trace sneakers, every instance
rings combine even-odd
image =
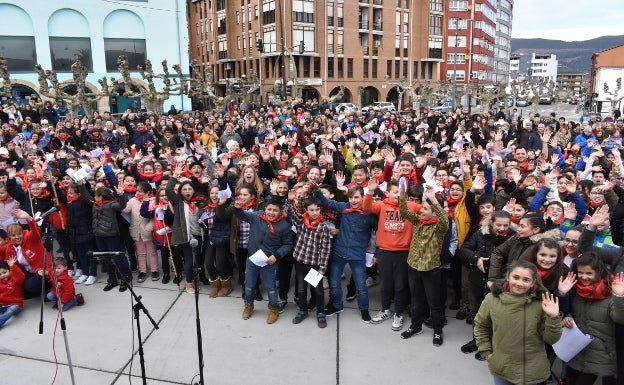
[[[284,312],[288,304],[287,300],[279,300],[278,303],[278,310],[280,314]],[[293,322],[294,324],[294,321]]]
[[[415,335],[418,335],[423,333],[422,328],[421,326],[417,327],[417,328],[411,325],[410,326],[406,331],[405,331],[401,333],[401,338],[403,339],[407,339]]]
[[[479,349],[478,348],[474,339],[472,339],[467,343],[461,346],[460,350],[462,351],[460,352],[467,354],[475,352]]]
[[[89,277],[85,275],[80,275],[74,282],[74,284],[82,284],[86,282]]]
[[[306,311],[299,310],[297,314],[293,319],[292,322],[293,324],[297,324],[301,323],[304,319],[308,317],[308,312]]]
[[[254,308],[254,304],[253,303],[251,304],[245,303],[244,309],[242,315],[242,319],[244,320],[248,320],[251,316],[253,312]]]
[[[344,308],[338,309],[334,308],[334,306],[330,304],[328,304],[325,309],[325,312],[324,312],[326,316],[332,316],[336,314],[340,313],[344,311]]]
[[[374,279],[370,277],[367,277],[366,282],[367,289],[375,286],[378,285],[378,280]]]
[[[371,322],[374,324],[379,324],[389,319],[390,317],[390,315],[389,310],[381,310],[372,318]]]
[[[80,306],[84,305],[85,302],[84,297],[82,293],[77,293],[76,296],[77,305]]]
[[[162,284],[168,284],[171,278],[169,273],[163,273],[162,280],[161,279]]]
[[[154,281],[158,281],[160,279],[160,275],[158,271],[155,271],[151,273],[151,280]]]
[[[360,310],[361,314],[362,321],[365,323],[371,323],[371,317],[369,312],[368,309],[364,309],[366,310]]]
[[[277,307],[272,307],[270,308],[269,309],[269,313],[267,317],[266,322],[268,324],[272,324],[276,322],[279,316],[279,311]]]
[[[126,283],[127,282],[122,281],[119,286],[119,292],[125,292],[127,290],[128,286]]]
[[[350,284],[347,288],[346,301],[350,302],[356,299],[356,290],[355,286],[350,286]]]
[[[327,325],[326,319],[326,315],[323,313],[318,313],[317,315],[317,319],[318,327],[321,328],[325,328]]]
[[[140,283],[144,282],[146,280],[147,274],[144,272],[140,272],[138,275],[137,281]]]
[[[466,310],[466,307],[461,307],[456,314],[455,318],[459,320],[464,320],[466,319],[469,312],[467,308]]]
[[[476,360],[481,361],[485,361],[486,359],[479,353],[481,352],[476,352],[474,356]]]
[[[185,291],[190,294],[195,294],[195,289],[193,283],[194,282],[187,282],[186,285]]]
[[[88,276],[84,284],[88,286],[91,285],[95,284],[98,280],[99,279],[95,276]]]
[[[74,271],[75,270],[68,270],[68,275],[69,277],[73,277],[77,276]]]
[[[433,340],[433,345],[437,347],[441,346],[443,343],[442,333],[434,333]]]
[[[114,287],[118,286],[118,283],[116,282],[108,282],[104,288],[103,287],[103,291],[107,292],[108,291],[112,290]]]
[[[74,272],[73,277],[75,278],[80,277],[84,274],[83,273],[82,269],[76,269]]]
[[[392,330],[395,331],[400,331],[403,327],[404,322],[403,319],[403,315],[397,315],[395,312],[392,325]]]

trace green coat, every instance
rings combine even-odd
[[[492,292],[486,296],[474,320],[474,333],[479,351],[483,357],[492,354],[489,360],[489,368],[491,373],[515,384],[522,385],[534,384],[547,380],[550,376],[550,364],[546,354],[544,343],[552,345],[559,340],[562,332],[562,317],[549,317],[543,311],[541,305],[541,295],[546,289],[539,290],[531,295],[518,296],[503,291],[499,280],[492,288]]]
[[[571,301],[571,312],[575,322],[581,331],[592,336],[593,340],[590,344],[568,363],[569,366],[578,371],[599,376],[615,376],[617,372],[615,337],[615,323],[624,324],[624,297],[612,297],[601,300],[592,300],[581,297],[573,291]]]

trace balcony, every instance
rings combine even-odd
[[[369,7],[369,1],[371,0],[358,0],[358,5],[361,7]]]
[[[359,24],[359,29],[362,30],[368,30],[369,28],[369,21],[367,20],[363,21],[360,21]]]
[[[366,56],[370,55],[369,54],[369,47],[367,46],[362,46],[363,55]]]
[[[374,22],[373,25],[373,33],[383,34],[383,23],[381,22]]]

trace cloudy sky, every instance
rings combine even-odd
[[[512,31],[512,38],[541,38],[574,41],[586,40],[605,35],[624,35],[624,3],[620,0],[515,0]]]

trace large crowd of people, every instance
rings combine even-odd
[[[326,102],[309,101],[291,107],[250,105],[244,110],[169,111],[163,114],[128,110],[115,117],[108,112],[63,118],[51,102],[1,108],[0,166],[0,327],[24,307],[24,298],[40,295],[43,287],[47,297],[65,310],[86,300],[74,289],[95,284],[106,274],[104,292],[149,280],[180,285],[190,294],[199,289],[196,278],[212,298],[238,295],[244,299],[242,319],[252,318],[257,301],[268,295],[267,324],[275,323],[292,298],[298,309],[292,323],[302,323],[314,310],[319,328],[327,327],[328,318],[345,310],[344,301],[356,301],[363,322],[379,325],[387,321],[403,340],[432,329],[432,345],[441,346],[448,316],[474,325],[474,333],[460,349],[488,362],[496,384],[543,384],[551,377],[552,345],[560,339],[563,328],[577,327],[594,339],[556,375],[571,385],[624,383],[624,251],[623,120],[584,114],[578,121],[553,114],[489,112],[469,115],[467,108],[444,114],[434,111],[335,110]],[[368,287],[381,285],[381,310],[370,315]],[[43,233],[52,235],[56,242],[44,265]],[[101,267],[90,252],[111,253]],[[43,220],[39,217],[53,207],[60,209]]]

